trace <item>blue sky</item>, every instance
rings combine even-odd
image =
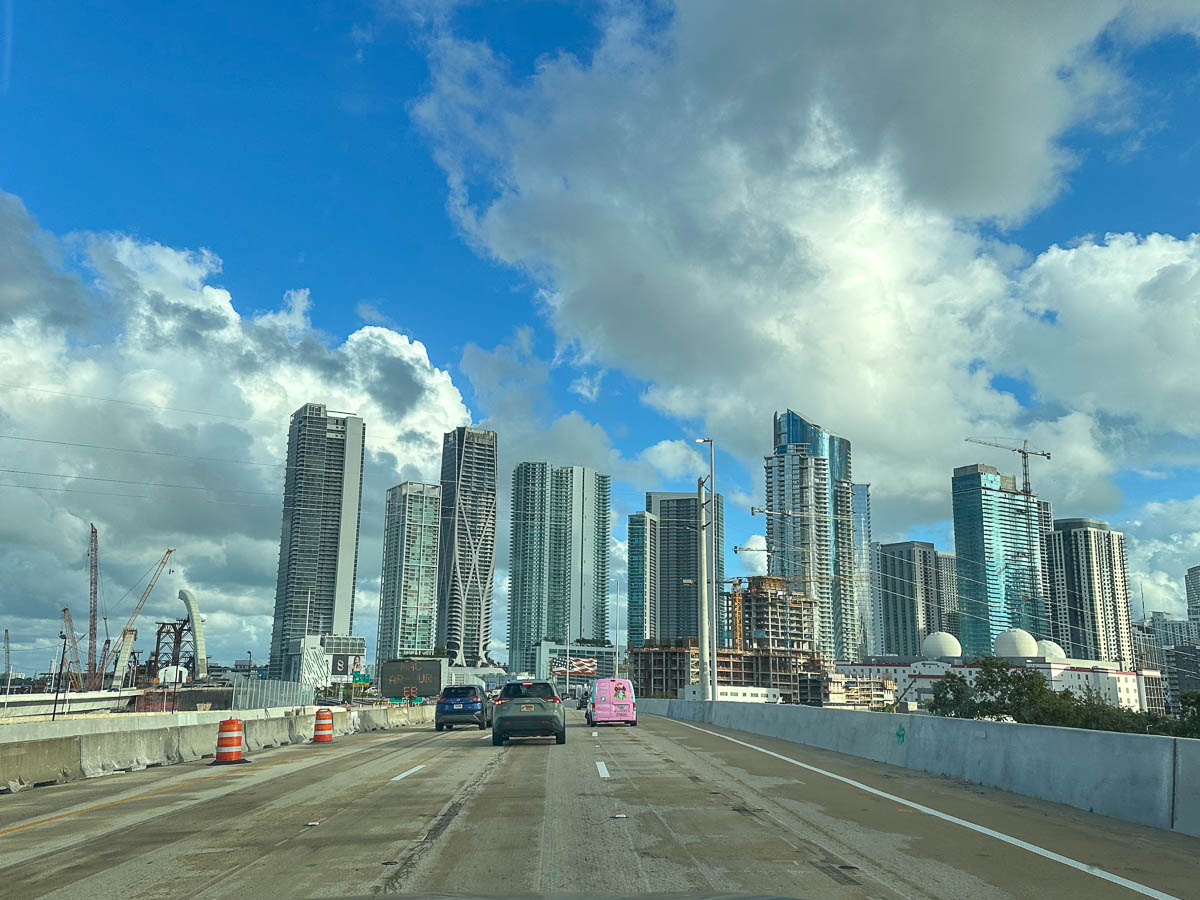
[[[1031,433],[1067,461],[1039,472],[1063,515],[1091,514],[1148,529],[1134,558],[1161,605],[1178,608],[1183,561],[1200,543],[1182,505],[1200,493],[1193,422],[1140,421],[1127,407],[1054,391],[1063,374],[1023,355],[1009,330],[1038,300],[1057,310],[1057,261],[1039,258],[1052,244],[1073,251],[1084,236],[1128,232],[1148,257],[1140,237],[1157,231],[1185,242],[1200,222],[1200,51],[1187,14],[1132,28],[1119,11],[1047,21],[1047,82],[1012,86],[1039,100],[1065,81],[1075,86],[1053,109],[1019,101],[1009,132],[1029,128],[1015,148],[1046,147],[1057,163],[1033,157],[1025,168],[952,150],[961,135],[1014,114],[983,86],[977,98],[898,96],[915,109],[899,124],[884,110],[827,107],[846,155],[830,179],[856,169],[878,179],[898,232],[936,231],[938,242],[893,267],[912,269],[911,286],[937,281],[937,259],[965,274],[965,258],[986,258],[1014,310],[994,320],[995,298],[962,315],[968,333],[1001,335],[980,345],[987,383],[966,398],[967,368],[921,369],[923,325],[914,325],[913,368],[892,373],[881,360],[894,350],[858,359],[855,339],[758,354],[753,344],[805,320],[810,300],[830,317],[864,289],[774,280],[786,266],[773,257],[761,293],[793,318],[764,320],[752,269],[715,268],[727,247],[730,266],[759,264],[722,236],[701,256],[687,257],[678,242],[710,240],[704,208],[720,209],[742,184],[764,209],[778,196],[770,104],[803,105],[808,70],[788,75],[782,56],[771,80],[755,81],[752,39],[775,66],[769,33],[729,23],[739,37],[721,38],[721,4],[680,16],[669,8],[532,2],[468,4],[431,21],[410,15],[420,3],[61,4],[14,1],[0,106],[0,182],[63,254],[56,266],[92,284],[103,280],[86,246],[98,236],[220,257],[199,280],[227,291],[243,318],[280,309],[286,290],[309,291],[308,324],[317,341],[336,348],[367,321],[424,344],[429,368],[446,372],[473,418],[522,435],[512,452],[525,456],[595,452],[594,429],[631,465],[657,443],[717,434],[719,483],[732,497],[727,534],[730,546],[763,531],[738,502],[762,493],[758,454],[769,452],[770,409],[793,406],[852,439],[858,477],[881,486],[876,537],[929,537],[948,545],[949,466],[984,459],[1011,471],[1018,460],[942,444],[936,461],[894,423],[940,415],[936,405],[850,413],[861,394],[840,395],[831,368],[839,355],[872,377],[857,385],[911,382],[909,392],[954,397],[944,435]],[[605,274],[644,250],[647,283],[688,285],[714,344],[707,372],[690,368],[690,299],[638,300],[623,314]],[[653,94],[702,97],[744,83],[769,114],[738,96],[741,120],[698,119],[693,143],[654,127]],[[827,248],[797,197],[791,210],[759,214],[763,230],[748,247],[768,247],[775,232],[807,235],[796,252],[827,273],[846,243]],[[615,486],[618,513],[638,508],[642,490],[695,484],[687,465],[658,464]],[[559,202],[621,203],[638,241],[621,249],[619,233],[589,230]],[[748,174],[719,183],[698,147],[738,146]],[[1096,262],[1146,285],[1165,264],[1116,260],[1117,249],[1101,245]],[[486,381],[502,362],[520,380],[542,370],[543,386],[521,398]],[[853,58],[878,35],[855,35],[843,22],[827,50]],[[879,275],[883,303],[939,304]],[[597,160],[568,152],[572,116],[583,116]],[[825,24],[765,3],[761,10],[814,37]],[[948,117],[942,134],[910,135],[925,103]],[[1014,53],[997,37],[996,83],[1019,56],[1019,17],[1012,18]],[[1184,328],[1197,311],[1196,288],[1185,286],[1169,307]],[[969,188],[921,167],[945,150]],[[1086,356],[1083,337],[1036,334],[1018,346],[1077,344]],[[912,248],[876,246],[875,276]],[[878,72],[851,73],[829,62],[849,94]],[[603,376],[594,400],[570,390],[580,377]],[[888,81],[929,84],[916,61]],[[465,185],[468,213],[447,206],[456,177]],[[1146,503],[1173,503],[1170,522],[1146,514]],[[617,139],[628,121],[642,121],[642,140]],[[858,321],[864,334],[883,321],[865,305]],[[360,593],[370,593],[377,562],[360,569]],[[614,298],[611,322],[597,311],[605,296]],[[979,282],[966,273],[947,296]],[[430,462],[398,458],[396,471]],[[230,601],[230,616],[256,608]],[[947,13],[948,29],[972,27]],[[26,639],[46,623],[31,616]],[[695,68],[700,47],[712,65]],[[464,367],[471,346],[483,355]]]

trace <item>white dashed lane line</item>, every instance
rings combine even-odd
[[[610,778],[610,775],[604,762],[597,760],[595,764],[600,778],[605,779]]]
[[[392,778],[391,781],[399,781],[417,772],[425,767],[423,764],[415,766],[404,772]]]

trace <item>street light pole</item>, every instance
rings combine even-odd
[[[718,618],[717,507],[715,484],[715,440],[711,438],[699,438],[696,443],[708,443],[710,452],[709,497],[710,507],[709,516],[711,565],[710,580],[711,615],[710,660],[711,685],[710,689],[711,699],[715,701],[719,697],[718,682],[718,635],[719,629]]]
[[[702,700],[711,700],[711,685],[708,630],[709,620],[707,597],[708,583],[706,568],[706,559],[708,551],[705,538],[705,523],[704,478],[697,479],[697,575],[696,579],[698,627],[700,696]]]

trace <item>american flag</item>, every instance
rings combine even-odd
[[[597,675],[597,657],[570,657],[570,675],[593,676]],[[550,660],[552,674],[568,674],[568,659],[564,657],[555,657]]]

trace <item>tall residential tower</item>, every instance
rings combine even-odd
[[[1117,662],[1131,670],[1136,662],[1131,623],[1124,534],[1111,530],[1106,522],[1091,519],[1057,519],[1046,538],[1050,625],[1052,637],[1064,650],[1069,658]]]
[[[861,645],[856,583],[853,485],[851,479],[851,442],[824,429],[791,410],[774,416],[774,454],[765,458],[768,565],[768,573],[785,578],[791,587],[817,600],[817,649],[826,659],[857,660]]]
[[[627,535],[628,559],[628,642],[632,647],[639,648],[657,643],[659,630],[659,525],[657,516],[647,511],[638,511],[629,515]]]
[[[376,656],[376,666],[399,656],[432,655],[436,645],[438,565],[440,535],[441,485],[405,482],[388,490],[386,498],[381,589]]]
[[[658,641],[672,642],[684,638],[697,638],[699,634],[697,580],[699,570],[697,498],[695,493],[673,492],[646,492],[646,510],[657,520],[657,569],[658,578],[657,609]],[[715,563],[718,585],[724,581],[723,555],[724,551],[723,497],[719,492],[716,496],[716,523],[717,550]],[[710,579],[713,564],[710,539],[705,539],[706,571]],[[718,607],[718,622],[724,617]]]
[[[1034,494],[1026,494],[1017,488],[1015,476],[1002,474],[991,465],[975,464],[953,469],[952,498],[961,640],[964,655],[972,657],[990,656],[997,635],[1012,628],[1022,628],[1037,638],[1051,638],[1044,591],[1042,519],[1045,508]]]
[[[352,630],[360,516],[365,426],[362,418],[349,414],[329,413],[324,404],[308,403],[292,414],[290,421],[281,536],[274,617],[269,662],[269,678],[294,680],[299,677],[301,639],[307,635],[350,635]]]
[[[537,644],[545,638],[556,641],[601,640],[608,638],[609,541],[611,530],[610,477],[581,466],[552,467],[548,462],[522,462],[514,469],[511,516],[509,612],[508,634],[510,666],[512,672],[537,672]]]
[[[444,650],[452,665],[479,665],[486,660],[490,636],[496,539],[498,474],[497,435],[494,431],[464,426],[444,434],[441,480],[442,497],[437,626],[437,644]]]

